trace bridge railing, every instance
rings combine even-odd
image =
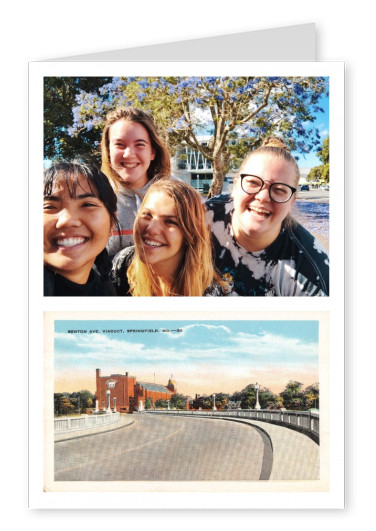
[[[268,410],[228,410],[224,411],[202,410],[145,410],[139,413],[166,414],[192,416],[219,417],[252,419],[285,426],[302,432],[310,436],[318,442],[320,433],[319,428],[319,411]]]
[[[70,417],[60,418],[54,419],[54,433],[62,433],[79,430],[92,428],[105,425],[110,424],[116,423],[120,421],[120,412],[111,413],[100,415],[90,415],[78,417]]]

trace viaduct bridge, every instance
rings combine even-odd
[[[90,415],[70,420],[70,425],[63,419],[55,419],[55,481],[102,481],[106,480],[121,481],[143,480],[158,481],[297,480],[319,480],[319,412],[313,411],[247,410],[221,411],[205,411],[150,410],[131,415],[112,413],[105,415]],[[99,424],[94,425],[96,416]]]

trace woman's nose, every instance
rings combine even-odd
[[[124,148],[123,154],[123,158],[128,158],[132,155],[133,151],[131,147],[132,146],[128,146]]]
[[[269,200],[270,200],[269,187],[269,185],[265,183],[264,183],[263,187],[255,195],[258,199]]]
[[[56,224],[56,228],[60,228],[66,226],[80,226],[81,222],[78,216],[75,212],[75,211],[70,209],[64,208],[66,209],[63,209],[59,212],[58,217]]]
[[[147,227],[147,232],[151,234],[156,234],[160,232],[160,222],[156,219],[151,219],[148,224]]]

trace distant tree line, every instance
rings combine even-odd
[[[181,410],[186,409],[187,397],[182,394],[177,393],[172,395],[169,401],[171,409],[179,409]],[[154,403],[156,408],[168,409],[168,400],[160,399]],[[152,406],[150,399],[146,399],[145,409],[150,409]]]
[[[319,408],[319,384],[315,383],[303,388],[303,384],[297,381],[290,380],[286,385],[285,389],[280,394],[275,394],[267,388],[260,386],[259,393],[259,402],[261,409],[307,410],[311,408]],[[254,384],[249,384],[241,391],[230,394],[221,392],[215,393],[215,405],[218,410],[239,409],[254,409],[256,404],[256,390]],[[208,410],[213,408],[214,402],[213,395],[196,396],[192,403],[193,409],[199,409]],[[182,395],[173,395],[170,401],[170,409],[186,409],[186,404],[187,398]],[[167,400],[157,400],[154,404],[156,408],[167,409],[168,405]],[[151,400],[149,404],[145,404],[145,409],[150,409],[152,406]]]
[[[70,393],[54,393],[54,412],[55,416],[67,415],[72,414],[81,414],[86,413],[87,409],[89,409],[93,407],[95,403],[95,397],[90,391],[86,390],[81,390],[81,391]]]
[[[304,388],[302,383],[290,380],[283,391],[277,395],[265,387],[259,387],[259,402],[261,409],[307,410],[311,408],[319,408],[319,383],[314,383]],[[54,412],[55,416],[86,413],[87,409],[93,408],[95,404],[95,396],[87,389],[72,393],[54,393]],[[254,384],[249,384],[241,391],[230,394],[221,392],[215,393],[215,405],[218,410],[241,409],[254,409],[256,404],[256,390]],[[212,409],[214,404],[213,394],[208,396],[196,396],[192,404],[193,408],[207,410]],[[171,396],[169,407],[173,409],[183,410],[187,409],[187,397],[182,394],[177,393]],[[154,404],[150,398],[146,398],[144,406],[146,410],[154,408],[168,409],[168,401],[164,399],[156,400]]]

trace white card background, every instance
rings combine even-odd
[[[344,272],[343,262],[344,246],[344,221],[343,112],[343,65],[339,63],[285,62],[210,62],[87,62],[74,62],[44,62],[30,64],[30,183],[36,183],[42,173],[42,161],[38,154],[43,152],[42,94],[43,76],[101,76],[110,73],[114,76],[127,75],[131,76],[206,75],[241,75],[245,72],[259,76],[278,75],[328,76],[330,87],[331,188],[330,197],[330,252],[331,260],[330,297],[296,298],[245,297],[209,298],[155,298],[147,301],[147,310],[157,312],[166,311],[205,312],[220,311],[224,317],[232,312],[299,312],[303,315],[315,311],[329,313],[330,329],[330,353],[329,358],[330,392],[343,398],[343,294]],[[175,502],[179,507],[221,507],[258,508],[275,507],[284,508],[328,507],[338,508],[342,506],[343,486],[343,457],[338,449],[343,444],[343,402],[326,401],[330,412],[330,453],[336,452],[338,458],[330,463],[330,492],[311,493],[296,491],[292,493],[284,492],[253,493],[251,499],[245,494],[239,493],[235,496],[228,493],[206,493],[204,504],[200,494],[191,492],[180,497],[174,492]],[[33,352],[43,352],[43,312],[56,311],[78,311],[103,312],[96,317],[105,319],[108,311],[144,311],[146,306],[144,298],[90,298],[77,298],[43,297],[42,278],[42,228],[41,224],[42,200],[39,187],[35,185],[30,186],[30,229],[33,252],[30,258],[30,305],[33,310],[30,314],[30,345]],[[165,493],[144,492],[141,501],[138,493],[128,492],[125,499],[124,494],[113,493],[110,499],[104,503],[103,492],[86,494],[82,493],[43,493],[43,430],[37,431],[35,426],[42,426],[43,394],[40,390],[38,396],[33,392],[35,403],[40,405],[31,411],[31,427],[30,450],[33,457],[30,470],[31,474],[30,497],[32,507],[133,507],[144,508],[171,507],[169,498]],[[30,354],[30,388],[43,389],[43,379],[38,355]],[[342,353],[342,357],[332,356],[331,352]]]
[[[372,354],[374,313],[369,310],[375,295],[374,284],[358,282],[372,263],[375,252],[369,245],[370,230],[373,226],[373,210],[365,198],[364,191],[373,181],[369,153],[373,152],[373,127],[364,82],[374,87],[375,73],[372,68],[374,23],[370,3],[363,0],[357,3],[356,9],[338,9],[338,3],[319,0],[314,5],[293,0],[287,6],[276,0],[269,0],[268,5],[239,0],[235,9],[214,9],[210,2],[190,1],[190,12],[183,17],[172,0],[148,6],[136,23],[125,24],[125,19],[134,21],[135,7],[124,9],[124,2],[116,0],[105,10],[99,0],[91,0],[89,10],[86,3],[66,2],[64,6],[41,0],[21,5],[7,4],[3,7],[2,68],[4,79],[13,81],[1,84],[0,88],[5,104],[2,110],[3,123],[8,125],[2,132],[7,155],[3,161],[4,192],[10,199],[14,185],[14,176],[22,174],[17,216],[12,201],[7,201],[0,212],[3,240],[10,243],[9,224],[13,219],[13,230],[21,246],[19,260],[12,261],[12,278],[3,286],[2,301],[6,310],[3,364],[4,374],[13,374],[15,366],[20,368],[19,378],[21,383],[17,396],[18,414],[11,417],[6,434],[1,441],[2,455],[8,456],[3,461],[3,476],[6,480],[7,499],[3,512],[4,520],[12,519],[13,523],[22,526],[38,525],[39,529],[64,529],[68,526],[105,524],[152,525],[154,529],[165,529],[166,525],[175,525],[183,521],[200,529],[215,521],[217,530],[232,525],[276,525],[280,529],[291,529],[291,525],[300,525],[307,528],[332,522],[347,530],[371,521],[374,495],[370,485],[370,459],[373,449],[372,438],[363,437],[369,421],[369,409],[358,405],[372,403],[375,359]],[[226,511],[216,513],[212,511],[133,511],[123,512],[64,511],[36,512],[27,510],[27,363],[28,347],[27,324],[27,279],[25,265],[28,259],[27,202],[27,161],[28,131],[26,127],[27,105],[27,62],[165,42],[305,23],[313,20],[317,29],[317,60],[346,60],[347,81],[346,112],[347,116],[346,143],[347,182],[346,187],[346,286],[347,291],[346,336],[348,346],[346,415],[347,421],[347,510],[341,513],[337,511]],[[9,260],[2,260],[0,266],[3,279],[9,277]],[[77,31],[78,20],[85,20],[86,31]],[[108,21],[103,24],[100,16],[105,11]],[[9,93],[17,105],[9,103]],[[121,23],[115,25],[114,20],[121,17]]]

